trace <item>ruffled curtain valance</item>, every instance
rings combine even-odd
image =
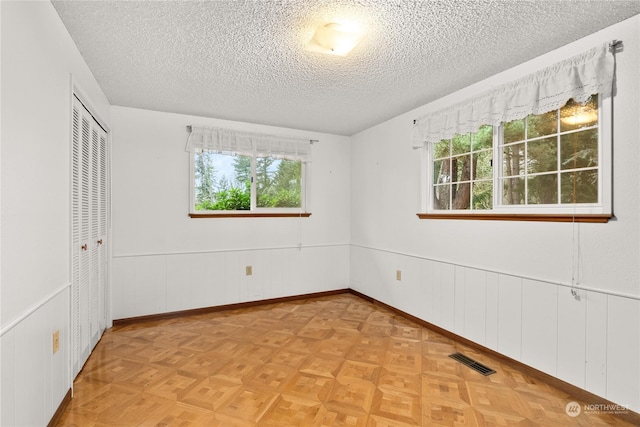
[[[611,96],[614,71],[614,54],[610,50],[611,43],[607,42],[576,56],[560,62],[520,79],[502,85],[473,98],[438,111],[424,115],[416,120],[412,136],[412,144],[414,148],[422,148],[425,142],[435,142],[450,138],[456,134],[463,134],[477,131],[483,124],[496,126],[501,123],[523,118],[530,114],[541,114],[561,107],[572,97],[576,102],[585,102],[592,94],[599,94],[602,99]]]
[[[272,157],[281,159],[296,160],[310,162],[310,139],[293,138],[237,131],[228,129],[190,126],[191,130],[186,145],[186,152],[212,152],[264,157]]]

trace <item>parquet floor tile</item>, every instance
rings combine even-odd
[[[348,411],[344,411],[339,409],[328,409],[323,406],[319,412],[313,425],[315,427],[366,427],[368,417],[366,414],[356,413],[352,413]]]
[[[373,383],[377,383],[378,378],[381,368],[379,365],[366,363],[357,361],[345,360],[336,378],[350,378],[368,381]]]
[[[246,387],[242,387],[240,391],[218,409],[216,413],[220,415],[235,419],[239,419],[250,422],[255,423],[264,415],[274,402],[278,399],[279,393],[272,391]]]
[[[421,426],[421,396],[402,392],[397,390],[383,389],[378,388],[375,392],[370,414],[375,416],[379,416],[388,420],[396,421],[403,424],[417,426]]]
[[[202,381],[186,393],[177,401],[184,405],[207,411],[214,411],[220,408],[222,404],[227,401],[240,390],[241,385],[212,377]]]
[[[284,348],[273,352],[270,361],[271,363],[282,364],[296,368],[297,368],[305,361],[309,354],[307,353],[301,353],[293,351],[288,348]]]
[[[319,376],[331,378],[335,378],[343,362],[343,359],[322,356],[314,354],[310,354],[304,361],[299,370],[302,372]]]
[[[260,420],[260,426],[312,426],[322,407],[322,403],[317,401],[294,397],[289,395],[281,395],[274,403],[267,413]]]
[[[235,359],[231,358],[226,364],[222,365],[212,377],[239,384],[245,383],[251,375],[261,367],[261,363],[250,359]]]
[[[327,398],[326,403],[327,408],[337,411],[365,415],[369,413],[375,392],[376,387],[373,382],[348,378],[338,378],[334,384],[332,389]]]
[[[285,387],[289,381],[297,371],[296,369],[288,366],[275,364],[266,364],[260,369],[255,371],[252,376],[246,380],[246,384],[251,387],[261,387],[281,392],[285,390]]]
[[[583,413],[573,419],[565,413],[567,403],[579,400],[519,371],[516,367],[462,344],[351,294],[338,295],[117,326],[105,333],[74,383],[74,396],[59,421],[58,426],[103,427],[111,426],[302,427],[531,426],[632,427],[629,423],[610,414]],[[495,374],[485,377],[447,356],[457,350],[496,370]]]
[[[325,401],[335,382],[335,379],[308,374],[299,371],[298,373],[294,374],[287,385],[285,394],[288,396],[292,396],[304,399],[322,402]]]

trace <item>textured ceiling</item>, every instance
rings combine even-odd
[[[355,133],[639,13],[640,1],[502,0],[440,0],[426,1],[390,0],[265,0],[261,1],[52,1],[55,7],[97,80],[113,105],[226,119],[347,135]],[[366,36],[347,58],[308,52],[304,47],[319,25],[352,20],[366,29]]]

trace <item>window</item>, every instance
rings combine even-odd
[[[492,173],[492,162],[493,150],[492,145],[493,131],[491,126],[483,126],[477,133],[462,135],[456,135],[450,139],[443,140],[433,145],[433,169],[434,173],[433,194],[433,210],[491,209],[493,204]]]
[[[513,213],[607,213],[610,208],[606,200],[610,198],[608,186],[602,185],[609,182],[609,168],[601,161],[610,157],[610,143],[602,123],[608,116],[598,113],[602,110],[598,95],[593,95],[584,105],[571,100],[561,108],[537,115],[531,114],[524,118],[504,123],[496,127],[482,126],[477,132],[454,136],[429,145],[429,152],[432,181],[427,183],[430,190],[427,212],[456,211],[460,213],[486,212]]]
[[[191,178],[190,217],[199,217],[228,215],[239,216],[310,216],[305,211],[306,170],[310,159],[310,140],[304,140],[249,133],[217,128],[189,127],[189,137],[187,141],[187,149],[191,154],[190,174]]]
[[[615,67],[615,53],[621,42],[614,41],[604,43],[589,50],[513,81],[495,87],[474,97],[427,114],[415,120],[411,137],[413,148],[423,150],[423,181],[424,185],[421,218],[450,218],[606,222],[612,215],[612,102]]]
[[[584,106],[571,100],[563,108],[539,115],[531,115],[524,119],[512,121],[502,126],[502,142],[500,149],[502,160],[499,175],[502,198],[500,203],[505,206],[518,205],[563,205],[576,204],[583,205],[599,203],[599,180],[598,96],[593,96]]]
[[[303,207],[303,163],[299,160],[278,159],[273,157],[257,157],[210,152],[194,153],[194,187],[195,203],[194,207],[196,212],[209,211],[225,211],[250,210],[276,208],[294,208],[298,210]]]

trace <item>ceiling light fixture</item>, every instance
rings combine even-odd
[[[356,45],[362,40],[363,34],[355,29],[336,23],[330,23],[318,28],[313,36],[307,45],[307,50],[314,52],[329,54],[346,57]]]

